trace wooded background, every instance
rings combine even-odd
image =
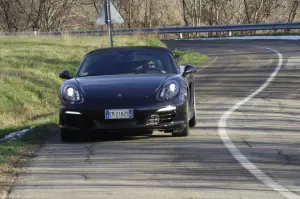
[[[111,0],[119,10],[126,22],[121,25],[115,25],[116,28],[140,28],[190,25],[237,24],[286,21],[290,22],[300,20],[299,10],[299,0]],[[0,0],[0,31],[7,31],[12,32],[37,30],[42,31],[59,31],[76,30],[99,29],[104,28],[95,25],[96,18],[103,5],[103,0]]]

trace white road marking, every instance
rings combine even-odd
[[[283,61],[283,57],[281,53],[276,50],[269,48],[264,48],[276,53],[279,59],[277,67],[263,85],[254,92],[247,97],[240,101],[227,111],[223,114],[219,121],[218,128],[219,135],[222,140],[224,144],[236,160],[246,169],[251,173],[259,180],[266,185],[272,189],[283,195],[285,197],[289,199],[300,199],[300,196],[292,192],[275,181],[258,168],[257,169],[256,165],[249,161],[234,144],[229,137],[226,129],[227,125],[227,121],[231,114],[244,104],[250,100],[265,89],[274,79],[280,70],[282,66]]]
[[[217,55],[214,60],[203,67],[198,71],[201,71],[206,68],[215,63],[218,59]]]

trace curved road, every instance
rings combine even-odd
[[[69,144],[61,144],[58,134],[52,137],[40,150],[37,157],[33,159],[31,165],[19,177],[16,184],[9,197],[13,199],[54,198],[58,199],[107,198],[137,199],[144,198],[178,198],[182,199],[205,198],[225,198],[232,199],[249,198],[279,199],[290,198],[295,199],[300,197],[300,88],[300,47],[298,43],[290,41],[165,41],[170,49],[196,50],[208,54],[210,58],[210,64],[196,74],[197,110],[198,125],[191,130],[191,136],[184,138],[173,138],[166,134],[155,133],[152,137],[137,137],[120,140],[110,140]],[[223,114],[239,102],[259,89],[263,85],[268,86],[244,103],[228,116],[226,130],[230,139],[240,154],[232,154],[224,144],[220,136],[219,122]],[[261,172],[272,181],[261,181],[237,161],[241,159],[241,154]],[[280,69],[272,81],[266,83],[271,75],[280,64]],[[272,182],[285,189],[280,190],[272,189]]]

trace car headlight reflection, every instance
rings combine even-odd
[[[173,80],[168,82],[163,86],[163,87],[159,95],[159,98],[164,99],[171,99],[175,97],[177,94],[178,96],[179,90],[179,83],[177,81]]]
[[[63,98],[68,101],[73,102],[80,102],[82,100],[79,90],[75,87],[77,86],[72,85],[68,85],[63,88]]]

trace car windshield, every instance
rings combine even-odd
[[[168,52],[151,50],[122,50],[124,51],[104,52],[106,53],[101,52],[89,55],[83,59],[78,71],[77,76],[81,77],[88,76],[113,75],[128,74],[172,74],[176,73],[176,69],[173,61],[170,54]]]

